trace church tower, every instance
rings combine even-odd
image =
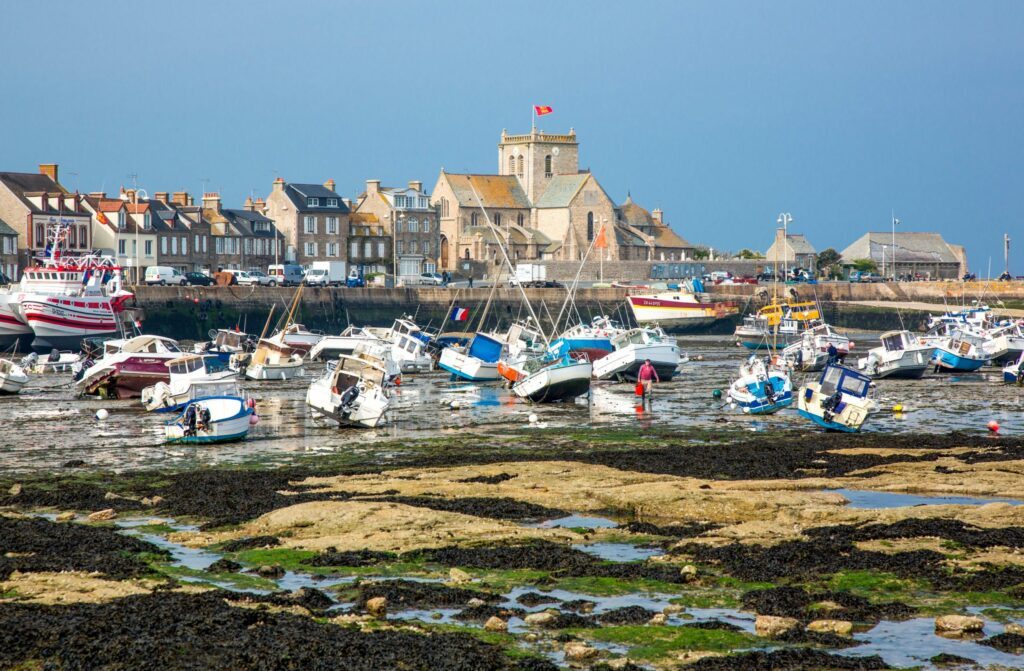
[[[517,176],[532,205],[536,204],[550,183],[552,178],[557,175],[574,175],[579,173],[578,146],[574,130],[570,129],[568,134],[551,134],[533,129],[529,134],[519,135],[509,135],[503,128],[498,146],[499,154],[499,174]]]

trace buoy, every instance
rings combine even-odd
[[[460,409],[460,403],[456,400],[452,400],[449,405],[451,409],[456,410]]]
[[[699,355],[696,357],[696,361],[702,361],[704,360],[704,356],[703,355]]]
[[[990,420],[987,425],[988,430],[993,433],[998,433],[1000,429],[999,423],[995,420]]]
[[[902,413],[904,410],[904,406],[898,403],[893,406],[892,410],[896,413]]]
[[[258,415],[254,413],[250,416],[250,417],[249,421],[250,425],[255,425],[259,423],[260,419]]]
[[[854,341],[850,341],[849,344],[848,348],[851,349],[851,350],[855,348],[856,343]]]
[[[255,409],[255,399],[251,398],[248,398],[246,402],[246,406],[251,409]]]
[[[721,399],[722,397],[722,391],[719,389],[714,389],[712,393],[713,398],[717,399]]]
[[[95,418],[101,421],[107,419],[109,415],[108,411],[105,409],[99,409],[95,414]]]
[[[535,413],[531,413],[528,418],[529,423],[533,424],[537,422],[538,421],[538,417]]]

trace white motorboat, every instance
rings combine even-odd
[[[193,349],[194,353],[216,355],[225,364],[229,363],[232,355],[244,352],[252,348],[249,335],[237,329],[218,329],[207,332],[211,341],[195,343]]]
[[[880,336],[881,346],[869,350],[867,356],[858,360],[858,369],[874,378],[898,378],[917,379],[922,377],[929,367],[935,348],[920,341],[916,335],[906,330],[885,332]]]
[[[37,374],[59,373],[72,372],[85,359],[82,353],[67,351],[52,350],[48,355],[41,357],[35,352],[30,353],[21,359],[19,365],[28,371]]]
[[[589,392],[594,367],[584,354],[575,359],[572,355],[566,355],[556,361],[546,362],[539,360],[528,362],[524,367],[525,376],[512,385],[512,390],[516,395],[535,403],[545,403],[572,400]]]
[[[1024,355],[1023,353],[1017,361],[1006,366],[1002,370],[1004,382],[1013,384],[1024,385]]]
[[[609,354],[593,362],[593,375],[599,379],[612,379],[635,382],[640,368],[646,360],[650,360],[662,382],[671,380],[677,372],[682,356],[681,351],[674,338],[670,338],[660,328],[640,327],[624,331],[610,338],[614,350]]]
[[[382,422],[390,405],[390,397],[386,389],[387,372],[381,365],[365,357],[340,355],[337,362],[329,362],[326,372],[309,386],[306,396],[306,402],[315,415],[326,416],[341,425],[374,428]]]
[[[391,355],[403,373],[413,373],[428,372],[433,369],[433,358],[426,352],[431,339],[410,319],[396,319],[391,329],[388,339],[391,343]]]
[[[997,363],[1015,362],[1024,352],[1024,330],[1019,322],[1015,322],[995,327],[987,332],[988,340],[983,343],[983,350],[992,362]]]
[[[956,372],[969,372],[978,370],[988,362],[988,357],[983,348],[986,338],[965,326],[956,330],[950,338],[937,343],[934,351],[932,361],[937,371]]]
[[[477,332],[466,346],[452,345],[442,350],[438,366],[458,378],[473,381],[491,381],[499,379],[498,364],[504,346],[502,341],[485,333]]]
[[[24,386],[28,381],[28,376],[25,370],[20,366],[8,359],[0,358],[0,394],[17,394]]]
[[[304,375],[304,361],[302,355],[282,343],[280,333],[270,338],[264,338],[259,341],[255,350],[251,355],[243,353],[232,355],[230,367],[233,371],[244,372],[245,378],[253,380],[287,380],[296,378]]]
[[[92,365],[88,366],[89,361],[83,362],[80,375],[75,382],[80,394],[97,394],[104,397],[123,399],[139,396],[144,388],[159,382],[169,382],[169,375],[166,363],[182,355],[177,342],[171,339],[152,335],[141,335],[125,340],[110,340],[103,343],[103,356]]]
[[[283,341],[285,345],[296,351],[307,353],[322,340],[325,336],[321,331],[309,331],[304,325],[296,323],[290,323],[283,331]]]
[[[350,326],[336,336],[326,335],[319,342],[310,349],[308,356],[310,360],[327,360],[334,359],[341,355],[350,355],[361,345],[386,343],[383,338],[364,327]]]
[[[798,410],[800,415],[828,430],[847,432],[857,432],[875,409],[875,403],[869,396],[871,385],[870,378],[850,368],[836,364],[828,364],[817,381],[809,381],[802,386],[797,394]]]
[[[245,399],[232,396],[217,396],[197,399],[188,403],[179,417],[165,425],[165,440],[172,443],[199,444],[230,442],[244,439],[249,432],[254,412],[253,404]]]
[[[740,407],[745,414],[772,414],[789,406],[793,401],[793,387],[789,372],[779,356],[771,357],[766,361],[754,354],[739,368],[739,376],[730,386],[728,393],[729,399]]]
[[[166,362],[170,378],[168,383],[159,382],[142,390],[141,399],[147,411],[164,412],[181,411],[190,402],[203,397],[224,396],[243,397],[236,374],[225,366],[216,355],[201,355],[191,354]]]

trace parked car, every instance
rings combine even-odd
[[[178,285],[183,286],[187,284],[187,280],[183,274],[175,268],[163,266],[151,266],[146,269],[144,277],[145,284],[150,285]]]
[[[200,272],[189,272],[184,274],[185,279],[187,284],[193,286],[211,286],[215,284],[215,280],[211,277]]]
[[[287,264],[278,264],[269,266],[268,272],[270,279],[269,286],[294,286],[300,284],[303,280],[304,276],[304,272],[300,265],[285,263]]]
[[[423,285],[440,286],[444,284],[443,278],[441,274],[436,272],[430,272],[426,273],[422,273],[419,277],[418,284]]]
[[[345,284],[347,288],[361,288],[366,286],[365,279],[359,274],[357,270],[353,268],[346,279]]]
[[[962,280],[966,282],[967,281],[973,281],[977,279],[977,277],[975,273],[968,273],[970,272],[963,274]]]
[[[258,270],[245,271],[241,270],[233,270],[232,272],[240,285],[251,286],[270,286],[272,282],[276,282],[273,278]]]
[[[875,283],[884,281],[883,278],[868,271],[852,271],[849,276],[849,281],[852,283],[856,282],[865,283]]]

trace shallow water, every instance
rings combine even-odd
[[[33,376],[21,395],[0,398],[0,424],[19,428],[0,437],[0,455],[7,470],[54,469],[71,460],[83,460],[89,468],[119,469],[196,466],[257,460],[271,465],[318,453],[366,453],[383,462],[393,457],[378,446],[383,441],[451,435],[470,429],[486,432],[508,427],[603,427],[626,428],[670,427],[719,427],[724,419],[730,427],[755,431],[796,428],[817,431],[792,408],[771,416],[752,418],[711,397],[714,389],[725,390],[748,353],[724,336],[693,336],[678,339],[691,358],[674,381],[656,386],[651,409],[640,408],[631,385],[595,381],[590,395],[568,404],[530,405],[499,385],[453,383],[443,372],[406,376],[406,383],[396,390],[389,424],[375,431],[339,427],[310,419],[304,401],[306,387],[322,369],[322,364],[311,363],[306,377],[283,382],[242,382],[246,391],[256,398],[260,421],[245,442],[204,447],[163,445],[161,428],[170,416],[143,412],[138,400],[114,401],[76,398],[70,375]],[[931,375],[921,380],[880,380],[874,393],[881,409],[864,425],[864,432],[946,433],[952,430],[984,432],[990,419],[999,422],[1005,435],[1024,432],[1024,389],[1001,384],[998,369],[967,376]],[[858,350],[873,345],[871,336],[858,335]],[[100,422],[93,417],[98,409],[107,409],[110,417]],[[818,374],[796,374],[793,386]],[[897,402],[906,408],[901,414],[890,411]]]
[[[838,489],[830,489],[825,492],[840,494],[849,501],[848,507],[852,508],[873,509],[880,509],[910,506],[935,505],[983,505],[991,503],[1007,503],[1011,505],[1024,505],[1024,500],[1005,498],[994,498],[955,496],[940,496],[909,494],[864,490]]]

